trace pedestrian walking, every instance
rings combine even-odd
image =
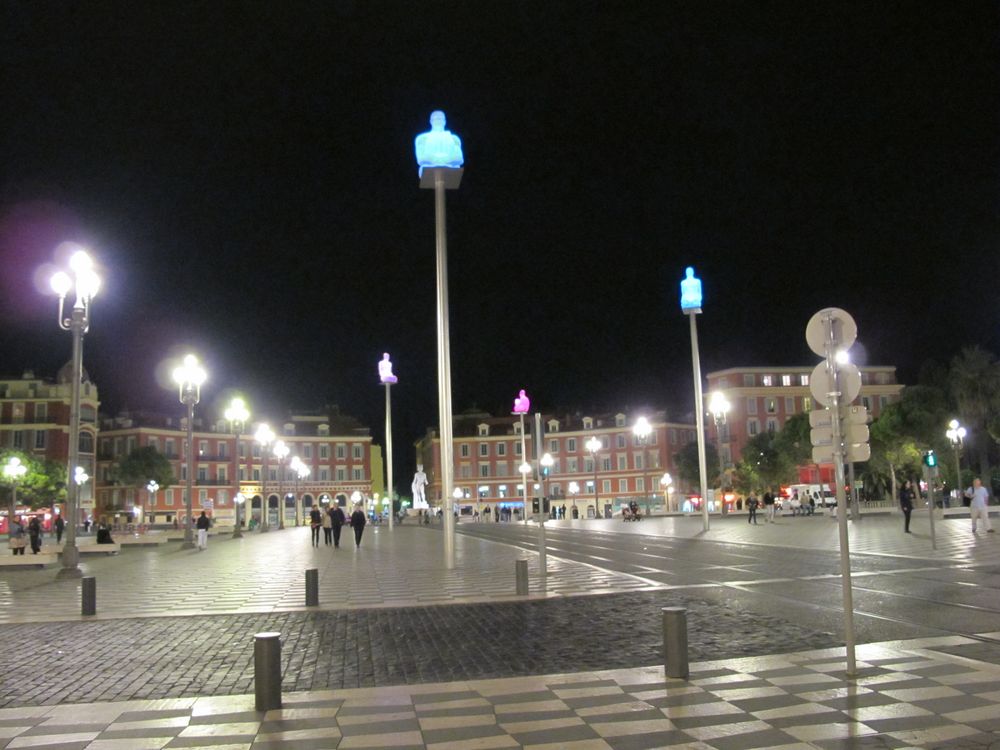
[[[988,533],[993,533],[989,516],[989,492],[982,484],[980,478],[976,477],[973,482],[973,487],[966,491],[966,495],[970,500],[970,514],[972,526],[972,532],[976,534],[977,526],[977,519],[981,519],[985,528]]]
[[[314,506],[310,513],[311,539],[313,547],[319,547],[319,539],[320,529],[322,526],[322,515],[317,507]]]
[[[9,544],[13,555],[24,555],[27,542],[25,535],[25,529],[21,518],[15,518],[11,525],[9,535]]]
[[[765,510],[766,518],[766,522],[770,523],[774,523],[775,507],[775,498],[770,488],[769,487],[763,496],[763,503]]]
[[[899,491],[899,500],[901,509],[904,515],[904,533],[911,533],[909,528],[913,506],[914,494],[911,481],[906,479]]]
[[[351,524],[353,528],[356,543],[356,547],[360,548],[361,541],[366,521],[366,517],[364,512],[359,505],[352,514],[351,517]]]
[[[748,524],[751,523],[757,526],[757,511],[759,504],[759,502],[755,496],[751,494],[748,500],[747,505],[749,513],[748,518]]]
[[[330,514],[327,512],[322,512],[322,525],[324,537],[324,543],[327,547],[332,544],[332,520]]]
[[[65,522],[62,516],[58,515],[55,520],[54,525],[55,530],[56,534],[57,544],[61,543],[61,538],[63,534],[65,527]]]
[[[203,550],[207,549],[208,531],[210,527],[210,520],[203,510],[196,522],[198,537],[197,545],[199,550]]]
[[[33,554],[38,554],[41,548],[42,540],[42,532],[41,525],[37,516],[32,516],[29,521],[28,526],[28,533]]]
[[[338,505],[332,508],[329,512],[331,520],[334,544],[335,548],[339,548],[342,529],[347,520],[343,509]]]

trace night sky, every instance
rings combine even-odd
[[[200,354],[210,372],[200,409],[213,418],[233,388],[245,391],[257,416],[334,402],[369,425],[380,443],[384,416],[375,366],[383,350],[392,353],[400,383],[393,392],[398,471],[413,471],[409,442],[437,421],[433,192],[419,190],[412,141],[439,107],[463,142],[467,166],[461,189],[447,195],[454,406],[505,412],[522,386],[542,410],[666,406],[674,418],[690,418],[692,385],[688,325],[678,306],[678,284],[688,263],[704,279],[705,313],[698,319],[704,372],[737,365],[811,364],[802,332],[814,311],[833,304],[852,312],[859,325],[858,363],[897,364],[903,382],[913,382],[924,359],[946,360],[965,344],[997,349],[1000,26],[995,2],[379,2],[185,3],[7,2],[0,3],[0,371],[51,376],[70,356],[70,336],[57,328],[55,299],[37,293],[34,276],[64,238],[85,242],[102,265],[105,281],[83,351],[106,408],[182,409],[156,377],[162,362],[185,346]]]

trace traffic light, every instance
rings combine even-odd
[[[935,453],[933,450],[929,450],[924,453],[923,458],[923,462],[928,468],[933,468],[937,466],[937,458]]]

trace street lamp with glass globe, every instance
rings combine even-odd
[[[279,484],[279,496],[280,498],[278,527],[280,531],[284,529],[284,523],[286,499],[284,495],[283,488],[285,469],[285,460],[291,450],[284,441],[277,441],[274,445],[272,451],[274,456],[278,458],[279,462],[279,472],[278,476]]]
[[[235,518],[236,528],[233,535],[234,538],[240,538],[243,536],[241,530],[242,523],[241,514],[241,509],[246,500],[246,496],[242,492],[238,492],[234,497],[235,513]]]
[[[604,515],[600,511],[599,495],[597,479],[597,470],[598,452],[602,447],[602,442],[596,436],[592,436],[585,444],[585,446],[592,456],[592,461],[594,480],[593,478],[595,497],[595,518],[600,518]]]
[[[549,452],[545,452],[539,461],[541,469],[543,505],[540,512],[545,513],[544,506],[544,500],[548,498],[548,489],[552,467],[554,466],[554,459]]]
[[[951,442],[953,447],[956,467],[956,501],[961,501],[962,484],[960,462],[960,454],[967,431],[965,427],[961,426],[957,419],[952,419],[949,423],[949,428],[946,432],[946,435]]]
[[[8,513],[8,536],[10,536],[10,532],[16,512],[16,499],[17,485],[23,478],[29,468],[16,456],[11,456],[3,467],[3,475],[6,482],[10,484],[11,488],[10,503]]]
[[[100,279],[94,269],[90,256],[80,247],[70,255],[69,264],[73,277],[61,270],[51,277],[51,288],[59,296],[59,326],[72,333],[72,368],[68,466],[71,470],[79,464],[80,412],[80,392],[83,375],[82,356],[83,337],[89,330],[91,315],[91,302],[100,288]],[[79,511],[80,487],[71,483],[67,489],[66,516],[66,538],[62,553],[62,568],[58,575],[63,578],[76,578],[83,575],[79,568],[79,551],[75,543]],[[65,297],[72,289],[75,293],[75,300],[68,315],[65,310]]]
[[[720,484],[721,510],[724,515],[727,511],[725,496],[725,462],[722,448],[723,436],[723,429],[727,421],[727,415],[731,408],[731,404],[721,392],[715,390],[709,398],[709,411],[713,416],[716,429],[718,454],[720,471]]]
[[[299,490],[299,482],[305,480],[309,475],[311,470],[298,456],[294,456],[289,464],[293,472],[295,481],[295,496],[294,500],[296,513],[296,526],[300,525],[301,511],[302,511]]]
[[[645,416],[640,416],[633,427],[634,436],[638,439],[643,450],[643,464],[645,467],[648,457],[645,449],[650,435],[653,431],[653,427]],[[650,511],[650,503],[647,498],[646,505],[646,514],[648,515]],[[650,480],[650,495],[654,495],[655,493]],[[644,492],[646,482],[644,477]]]
[[[578,517],[578,512],[576,498],[580,491],[579,483],[575,481],[571,481],[568,486],[568,491],[572,499],[572,503],[573,507],[572,516],[574,518]]]
[[[260,444],[262,457],[263,467],[261,475],[261,489],[262,501],[261,505],[262,513],[260,528],[261,533],[266,533],[269,529],[269,502],[267,494],[268,460],[268,451],[270,444],[275,440],[275,435],[272,429],[265,422],[259,425],[255,435],[255,440]]]
[[[200,389],[207,377],[205,372],[194,355],[189,354],[184,357],[182,365],[173,370],[173,377],[179,388],[179,401],[187,407],[187,472],[185,505],[186,515],[182,549],[193,549],[195,545],[193,537],[193,486],[196,460],[193,442],[193,429],[194,407],[200,400]]]
[[[250,417],[250,413],[243,399],[238,397],[234,397],[224,412],[224,418],[229,422],[230,428],[235,437],[234,450],[234,479],[237,491],[233,499],[240,494],[240,437]],[[242,538],[242,531],[239,519],[239,509],[237,506],[233,538]]]
[[[669,473],[664,473],[659,481],[661,486],[663,488],[665,500],[665,505],[668,513],[672,512],[670,494],[673,482],[672,477]]]

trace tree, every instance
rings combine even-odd
[[[742,452],[742,458],[735,474],[739,477],[739,484],[744,487],[750,482],[748,489],[776,488],[795,479],[798,463],[793,457],[792,453],[780,436],[780,432],[765,431],[750,438]],[[794,442],[794,434],[787,439]],[[798,429],[794,424],[792,429]],[[734,486],[737,484],[734,478]]]
[[[26,454],[16,451],[0,452],[0,465],[5,465],[10,457],[16,456],[28,470],[17,484],[17,500],[19,504],[34,508],[51,506],[66,499],[66,465],[49,460],[37,460]],[[10,484],[0,477],[4,487],[9,511],[12,517],[15,512],[13,505],[13,492]]]
[[[169,460],[155,448],[151,446],[136,448],[118,461],[112,469],[112,478],[119,484],[136,488],[140,490],[144,489],[150,480],[156,481],[162,488],[174,483],[173,469]]]
[[[673,457],[680,479],[695,487],[700,487],[700,475],[698,455],[698,445],[696,440],[688,443]],[[712,443],[706,443],[706,470],[710,478],[716,476],[719,461],[717,449]]]
[[[975,436],[980,474],[989,480],[990,474],[987,434],[989,424],[997,422],[998,404],[1000,400],[1000,369],[993,354],[979,347],[964,347],[961,352],[953,358],[949,375],[949,384],[961,418]]]

